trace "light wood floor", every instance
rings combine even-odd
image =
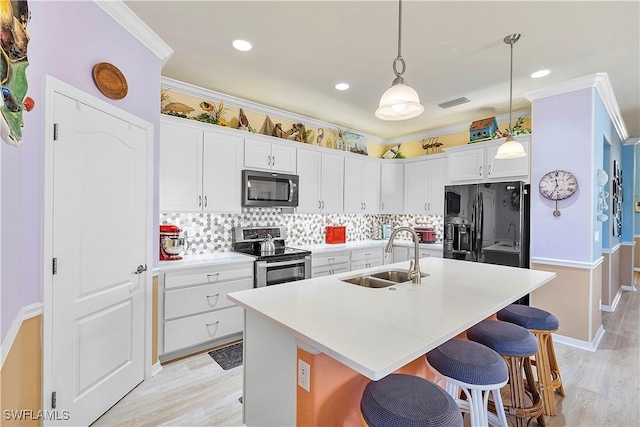
[[[615,313],[603,313],[603,323],[606,332],[596,352],[586,351],[555,343],[555,347],[567,397],[556,396],[559,414],[554,417],[546,417],[547,426],[640,426],[640,356],[639,349],[640,325],[639,292],[624,292]],[[95,422],[93,426],[242,426],[242,407],[239,399],[242,387],[242,366],[225,372],[206,352],[186,359],[165,365],[158,375],[142,383]]]

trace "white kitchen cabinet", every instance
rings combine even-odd
[[[380,266],[383,265],[383,247],[375,247],[371,248],[356,249],[351,251],[351,271],[356,270]]]
[[[312,277],[321,277],[350,271],[350,251],[346,250],[340,250],[342,251],[328,252],[317,254],[312,253]]]
[[[270,142],[255,138],[245,138],[244,145],[245,149],[244,164],[245,168],[269,170],[295,174],[296,172],[296,148],[276,142]]]
[[[243,310],[226,298],[229,293],[253,288],[253,261],[239,263],[181,269],[160,274],[159,341],[159,352],[162,361],[196,351],[219,340],[235,335],[240,335],[243,330]]]
[[[345,165],[344,186],[344,213],[375,213],[379,211],[380,195],[380,165],[377,161],[360,159],[349,157],[345,157],[344,161]]]
[[[434,249],[422,248],[422,246],[419,250],[419,258],[436,257],[441,258],[443,257],[443,253],[442,249]]]
[[[381,190],[380,195],[381,199],[380,208],[380,212],[384,214],[400,214],[404,213],[404,164],[400,163],[391,163],[391,160],[381,162]]]
[[[299,205],[297,209],[297,213],[341,213],[343,209],[343,191],[344,169],[343,159],[342,155],[331,154],[313,150],[298,149],[297,158],[297,167],[299,178]]]
[[[409,248],[405,246],[398,246],[394,245],[393,248],[393,262],[395,263],[399,262],[408,261],[409,259]]]
[[[446,177],[446,159],[443,155],[436,158],[405,163],[405,213],[410,214],[444,214],[444,188]]]
[[[529,183],[530,167],[530,145],[531,135],[525,135],[515,137],[524,147],[527,156],[514,159],[495,159],[496,152],[505,139],[483,142],[450,148],[446,150],[447,158],[447,182],[452,183],[466,183],[486,181],[522,180]]]
[[[159,199],[160,211],[166,212],[197,211],[236,212],[241,210],[240,189],[240,173],[242,165],[242,138],[223,132],[202,129],[205,125],[199,123],[177,124],[171,119],[162,118],[160,128],[159,183]]]

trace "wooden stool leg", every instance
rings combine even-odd
[[[510,415],[515,416],[515,427],[525,427],[529,425],[531,419],[536,418],[541,426],[545,427],[546,423],[543,414],[542,402],[533,373],[529,357],[513,357],[505,356],[509,370],[509,389],[511,401],[509,406],[505,406],[505,411]],[[527,399],[528,395],[525,386],[525,382],[529,391],[529,395],[532,405],[527,407]]]
[[[552,387],[559,392],[560,395],[564,397],[565,395],[559,368],[555,352],[552,337],[549,333],[548,346],[548,351],[550,368],[550,372],[553,380],[552,383]]]
[[[531,332],[535,335],[538,341],[539,350],[535,357],[535,363],[537,374],[537,382],[542,396],[544,411],[545,415],[555,416],[557,413],[554,391],[557,390],[561,396],[564,396],[564,391],[558,367],[552,340],[551,331],[546,331],[532,330]]]

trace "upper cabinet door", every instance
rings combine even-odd
[[[271,150],[272,164],[271,169],[287,173],[296,174],[296,154],[297,150],[293,147],[286,146],[274,143]]]
[[[363,184],[362,180],[363,168],[363,161],[359,159],[355,159],[347,156],[344,160],[345,169],[344,176],[344,213],[363,213],[364,209],[364,203],[362,199],[362,192]]]
[[[523,146],[527,156],[513,159],[495,159],[495,156],[498,150],[499,145],[488,147],[486,150],[487,178],[491,179],[525,177],[529,175],[530,149],[530,140],[519,140]]]
[[[446,170],[447,162],[445,158],[428,160],[427,165],[429,172],[429,189],[427,205],[427,214],[435,214],[444,215],[444,190],[446,178]]]
[[[298,200],[299,204],[297,210],[298,213],[318,213],[321,209],[321,197],[320,193],[322,176],[321,171],[321,167],[322,157],[321,153],[315,151],[299,149],[297,155],[297,169],[299,172],[299,193]]]
[[[482,180],[484,176],[484,148],[475,148],[466,150],[447,153],[447,176],[449,182]]]
[[[228,212],[241,212],[241,176],[243,149],[243,138],[206,131],[204,135],[203,204],[203,211]]]
[[[386,214],[399,214],[404,213],[404,171],[405,165],[401,163],[387,163],[383,161],[381,165],[381,195],[380,212]]]
[[[203,134],[202,130],[186,126],[164,123],[160,124],[159,177],[159,208],[161,212],[184,211],[201,211],[203,202],[202,197],[202,166]]]
[[[428,200],[427,198],[429,182],[429,171],[426,165],[428,161],[421,161],[417,162],[410,162],[405,164],[405,208],[404,210],[406,214],[417,214],[426,212]]]
[[[271,169],[271,143],[260,140],[245,138],[244,167],[252,169]]]
[[[322,167],[321,190],[322,213],[343,213],[343,195],[344,169],[345,169],[343,156],[334,154],[322,153]]]
[[[375,213],[379,212],[380,206],[380,182],[381,172],[380,165],[377,161],[365,160],[363,162],[362,189],[362,200],[364,204],[364,213]]]

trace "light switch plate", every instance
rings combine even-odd
[[[600,240],[600,231],[598,230],[594,232],[594,238],[595,242],[599,242]]]
[[[304,361],[298,358],[298,385],[304,389],[309,392],[310,390],[310,365]]]

